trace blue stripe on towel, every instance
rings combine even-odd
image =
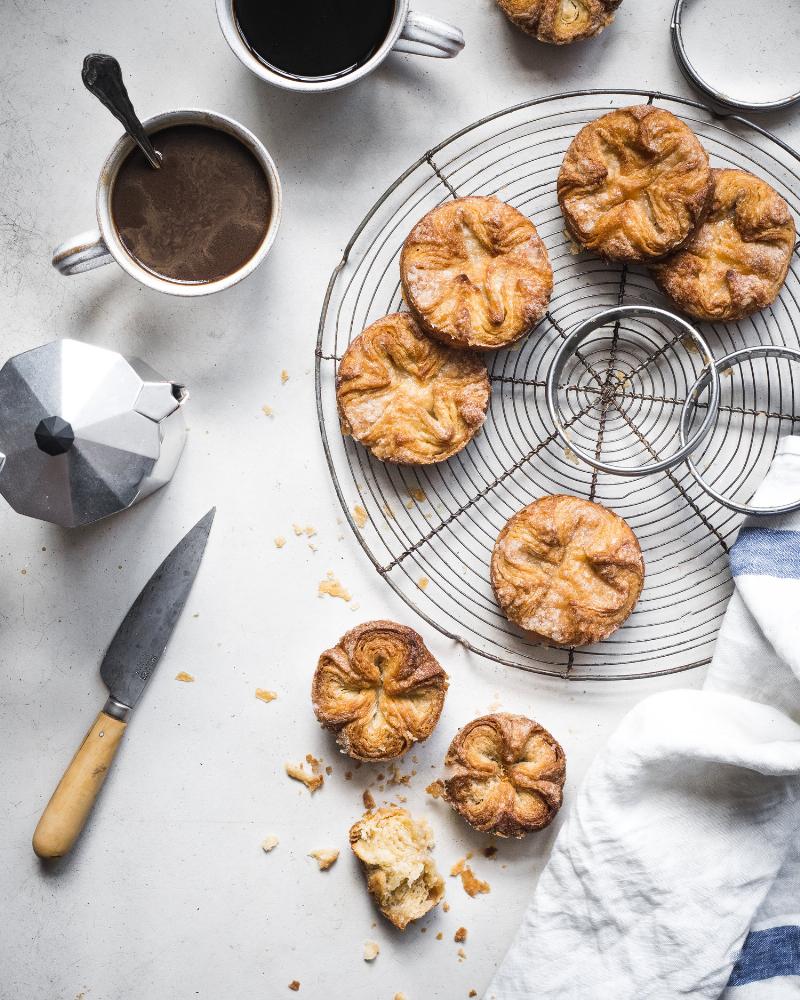
[[[800,531],[785,530],[757,527],[748,527],[742,529],[730,552],[731,569],[734,576],[749,575],[761,575],[779,578],[793,578],[800,579]]]
[[[746,939],[741,953],[733,969],[728,985],[730,987],[740,986],[781,976],[800,976],[800,927],[792,925],[775,927],[749,933]]]

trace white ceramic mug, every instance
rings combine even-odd
[[[465,47],[464,37],[460,29],[439,19],[410,11],[410,0],[395,0],[395,10],[387,35],[378,49],[364,64],[341,76],[321,79],[282,74],[272,69],[255,56],[240,33],[234,11],[234,0],[216,0],[217,15],[224,35],[232,50],[244,65],[266,82],[288,90],[314,92],[335,90],[359,80],[377,68],[392,50],[438,58],[453,58]]]
[[[98,228],[80,234],[58,246],[53,253],[52,264],[61,274],[69,276],[93,269],[115,261],[132,277],[151,288],[174,295],[191,297],[209,294],[232,286],[254,271],[265,257],[273,242],[280,222],[282,205],[281,185],[275,164],[266,149],[253,133],[236,121],[219,113],[198,109],[182,109],[163,113],[143,121],[144,129],[150,134],[172,125],[203,125],[226,132],[241,141],[255,156],[265,173],[271,195],[271,213],[266,233],[255,254],[236,271],[217,280],[199,283],[185,283],[160,276],[145,268],[128,253],[121,241],[112,217],[111,200],[115,178],[122,163],[135,147],[133,140],[125,134],[118,140],[103,165],[97,187],[96,206]]]

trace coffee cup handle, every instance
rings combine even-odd
[[[61,244],[53,251],[52,264],[62,275],[69,276],[97,268],[109,263],[114,259],[107,247],[99,231],[95,229],[77,235]]]
[[[441,20],[430,16],[409,11],[406,21],[399,37],[394,46],[395,51],[403,52],[437,58],[453,58],[464,48],[465,40],[460,29]]]

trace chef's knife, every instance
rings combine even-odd
[[[164,650],[185,603],[201,561],[215,513],[213,507],[183,538],[161,564],[136,599],[111,642],[101,666],[101,676],[109,690],[110,696],[73,758],[46,807],[33,836],[33,849],[40,858],[59,858],[70,851],[83,828],[108,771],[125,730],[130,713],[137,703]]]

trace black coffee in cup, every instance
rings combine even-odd
[[[243,142],[223,130],[204,125],[184,124],[169,126],[150,135],[162,159],[160,170],[154,169],[136,147],[121,164],[114,179],[111,195],[111,214],[115,228],[127,253],[144,268],[159,276],[176,282],[207,283],[232,275],[255,256],[268,231],[272,208],[269,184],[261,163]]]
[[[234,13],[241,36],[256,57],[271,69],[286,76],[316,79],[329,79],[348,74],[366,63],[379,48],[388,35],[395,9],[395,0],[270,0],[234,0]]]

